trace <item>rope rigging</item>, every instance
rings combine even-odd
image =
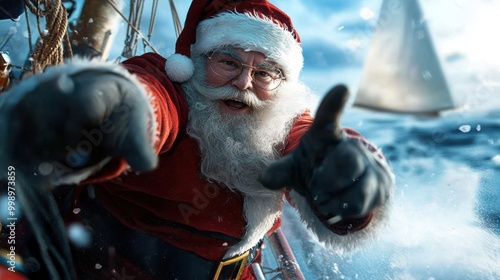
[[[68,22],[68,16],[65,8],[61,0],[24,0],[25,10],[28,10],[36,16],[37,20],[38,33],[39,37],[35,46],[34,50],[32,49],[31,30],[27,12],[26,17],[29,37],[30,53],[33,73],[38,73],[42,71],[49,65],[56,65],[62,63],[64,59],[65,50],[70,58],[72,55],[71,48],[69,45],[69,39],[67,30]],[[41,30],[41,18],[45,18],[45,29]]]
[[[149,27],[147,38],[144,36],[140,30],[141,21],[144,10],[144,0],[130,0],[130,10],[128,18],[119,10],[113,2],[113,0],[107,0],[114,8],[117,13],[126,21],[128,25],[124,48],[122,54],[123,57],[129,58],[136,55],[137,49],[138,37],[142,38],[144,51],[145,52],[147,47],[151,48],[155,53],[159,53],[150,42],[153,33],[156,20],[157,9],[159,1],[157,0],[153,0],[150,18]],[[182,25],[180,20],[173,0],[169,0],[176,36],[177,38],[182,30]]]
[[[61,64],[65,58],[73,58],[73,53],[68,32],[68,22],[69,12],[73,13],[76,4],[76,0],[22,0],[24,6],[29,45],[29,64],[24,67],[20,66],[14,67],[33,73],[38,73],[44,70],[47,66]],[[127,24],[127,29],[122,56],[127,58],[135,55],[137,51],[138,41],[142,39],[144,52],[148,46],[154,53],[159,53],[154,46],[150,43],[156,22],[156,17],[159,1],[157,0],[152,0],[152,5],[148,30],[147,37],[142,34],[140,30],[142,18],[144,11],[145,0],[130,0],[130,12],[128,18],[122,13],[113,0],[106,0]],[[169,0],[176,36],[178,37],[182,29],[182,26],[173,0]],[[32,24],[28,12],[31,12],[36,18],[38,37],[35,44],[33,44]],[[9,40],[8,36],[0,43],[3,45]],[[67,8],[64,4],[69,4]]]
[[[180,20],[174,3],[173,0],[169,0],[172,16],[174,24],[174,28],[176,33],[176,37],[178,38],[182,30],[182,25]]]
[[[132,46],[129,42],[133,42],[132,38],[136,38],[136,35],[140,37],[146,45],[150,47],[155,53],[159,53],[149,41],[142,33],[138,28],[141,27],[136,25],[138,24],[133,21],[137,22],[137,13],[133,12],[134,8],[141,5],[136,5],[136,0],[131,0],[130,17],[128,18],[124,15],[112,0],[105,0],[109,3],[128,25],[127,33],[127,37],[125,43],[124,52],[123,50],[122,56],[126,57],[130,57],[134,55],[136,51],[137,45],[137,38],[134,45]],[[156,18],[153,14],[151,18]],[[142,2],[145,0],[139,0]],[[140,18],[139,23],[140,25]]]
[[[151,12],[151,16],[148,33],[148,40],[151,41],[151,39],[153,32],[156,19],[156,15],[158,4],[158,0],[153,0],[152,10]],[[143,41],[143,46],[145,52],[146,46],[147,44]]]
[[[127,32],[124,49],[121,55],[128,58],[136,54],[138,39],[138,33],[134,32],[133,27],[139,30],[141,25],[142,17],[144,6],[144,0],[131,0],[130,3],[129,20],[129,24],[127,28]]]

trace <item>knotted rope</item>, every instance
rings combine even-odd
[[[24,0],[25,5],[37,18],[39,38],[36,44],[34,51],[31,53],[32,57],[32,69],[33,73],[38,73],[44,70],[47,66],[61,64],[64,59],[64,50],[68,51],[68,56],[72,58],[72,54],[67,30],[68,22],[68,18],[66,10],[61,0]],[[45,17],[45,30],[41,31],[41,25],[40,18]],[[44,10],[41,9],[43,5]],[[66,43],[65,47],[62,46]]]

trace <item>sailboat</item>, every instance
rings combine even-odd
[[[457,107],[454,101],[434,47],[422,10],[417,0],[384,0],[382,4],[379,18],[369,48],[358,90],[353,106],[381,111],[403,113],[429,115],[439,115],[440,112]]]

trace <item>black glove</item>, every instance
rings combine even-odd
[[[345,137],[339,123],[342,110],[349,95],[346,86],[336,86],[326,96],[318,109],[314,123],[309,130],[305,133],[298,146],[293,152],[268,167],[260,177],[260,182],[269,189],[278,189],[284,187],[292,188],[307,198],[315,211],[324,217],[330,217],[329,224],[337,222],[344,218],[359,218],[367,216],[376,207],[385,203],[392,182],[392,178],[387,167],[377,155],[368,149],[361,140]]]
[[[0,96],[0,166],[13,165],[18,169],[25,168],[28,174],[39,173],[40,166],[56,162],[69,170],[76,171],[92,166],[108,158],[123,157],[134,170],[140,171],[151,170],[156,166],[157,160],[148,127],[150,121],[148,100],[129,79],[112,71],[92,69],[69,75],[63,74],[53,77],[35,76]]]

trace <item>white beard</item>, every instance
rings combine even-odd
[[[238,191],[244,194],[245,198],[244,210],[247,223],[247,232],[242,242],[230,249],[226,256],[238,255],[251,247],[272,227],[275,220],[281,213],[283,203],[282,196],[282,191],[272,191],[262,186],[258,181],[258,177],[267,166],[280,157],[293,121],[305,111],[315,98],[306,87],[301,84],[290,85],[284,80],[270,101],[262,102],[251,92],[242,92],[229,85],[218,87],[212,87],[205,84],[204,59],[193,57],[193,61],[197,70],[192,79],[183,84],[189,108],[189,121],[186,133],[198,141],[202,157],[201,164],[201,172],[207,179],[222,183],[234,191]],[[231,99],[243,101],[252,107],[251,113],[239,115],[228,113],[220,109],[219,104],[220,99]]]

